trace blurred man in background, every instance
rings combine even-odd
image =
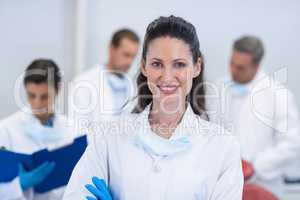
[[[68,119],[57,111],[54,105],[57,100],[57,96],[61,87],[61,76],[60,69],[54,61],[49,59],[36,59],[26,69],[23,83],[27,95],[27,99],[29,106],[23,108],[4,119],[0,123],[0,148],[12,152],[30,155],[36,152],[46,149],[54,149],[62,147],[70,143],[74,138],[78,136],[72,127],[68,126]],[[29,170],[20,161],[17,176],[10,181],[0,182],[0,200],[57,200],[61,199],[64,191],[64,186],[53,189],[43,193],[36,192],[35,187],[42,183],[49,181],[50,174],[56,169],[61,169],[61,165],[54,162],[52,156],[51,161],[46,161],[36,168]],[[12,160],[18,160],[17,156],[1,157],[1,165],[7,162],[11,164],[10,168],[0,172],[0,175],[5,177],[6,173],[13,173],[14,167]]]
[[[137,54],[139,47],[139,36],[131,30],[127,29],[121,29],[114,33],[110,42],[108,62],[102,66],[98,65],[87,71],[75,78],[71,85],[71,89],[69,101],[69,113],[72,118],[75,119],[75,125],[78,131],[87,131],[86,128],[92,126],[98,122],[108,119],[113,115],[119,114],[125,104],[134,94],[131,80],[126,74],[130,68]]]
[[[262,42],[258,38],[251,36],[246,36],[240,38],[235,41],[233,46],[230,64],[230,68],[231,78],[218,83],[218,90],[213,85],[214,90],[220,98],[207,100],[209,111],[209,115],[211,120],[224,126],[232,131],[236,135],[240,142],[241,146],[242,158],[250,163],[254,169],[254,174],[251,181],[271,191],[279,197],[282,195],[284,170],[289,165],[299,158],[300,148],[299,120],[297,108],[292,93],[279,82],[272,77],[268,76],[260,67],[260,63],[264,55],[264,48]]]

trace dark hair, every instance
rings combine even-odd
[[[251,54],[253,58],[253,63],[255,64],[259,64],[261,61],[264,55],[264,49],[262,41],[257,37],[253,36],[244,36],[240,38],[239,38],[234,42],[233,49],[241,52]]]
[[[24,80],[24,84],[26,87],[26,84],[31,83],[39,84],[42,83],[47,83],[53,85],[56,91],[60,90],[59,89],[59,85],[61,81],[61,78],[60,71],[57,65],[53,60],[45,59],[36,59],[26,68]]]
[[[176,38],[183,41],[189,45],[192,55],[194,64],[196,63],[200,57],[202,60],[201,72],[200,75],[194,78],[193,81],[191,90],[187,98],[195,114],[200,115],[205,114],[205,93],[203,81],[203,76],[204,64],[199,42],[195,27],[190,23],[179,17],[172,16],[168,17],[160,17],[149,24],[146,30],[146,34],[144,40],[142,58],[145,62],[148,48],[150,42],[157,38],[162,37],[169,37]],[[137,78],[138,96],[137,95],[138,100],[137,104],[134,109],[132,113],[139,113],[143,111],[147,105],[149,105],[152,101],[152,94],[147,84],[147,78],[140,72]]]
[[[139,43],[139,38],[137,34],[131,30],[129,29],[121,29],[117,31],[113,34],[111,41],[111,45],[113,45],[115,47],[119,47],[120,43],[121,43],[122,39],[126,38],[134,42]]]

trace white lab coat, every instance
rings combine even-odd
[[[142,114],[129,114],[122,116],[117,120],[109,125],[107,129],[103,130],[102,134],[95,135],[73,172],[64,196],[63,200],[75,200],[84,199],[86,195],[91,195],[84,187],[86,184],[91,183],[91,177],[96,176],[105,180],[108,184],[114,200],[180,200],[184,199],[195,200],[242,200],[243,179],[239,146],[234,137],[218,126],[204,120],[194,114],[189,106],[176,130],[172,137],[176,137],[183,134],[192,137],[192,146],[187,150],[171,156],[163,157],[158,157],[140,146],[136,139],[138,133],[153,134],[148,121],[149,106]]]
[[[115,108],[113,91],[108,83],[107,76],[108,71],[105,66],[97,65],[77,77],[72,81],[70,86],[69,101],[69,115],[71,119],[74,119],[74,126],[78,132],[89,133],[93,132],[97,132],[99,128],[98,126],[99,122],[104,121],[108,121],[112,119],[114,114],[119,110]],[[135,95],[135,91],[133,87],[132,81],[129,76],[125,76],[128,80],[128,100],[132,99]],[[130,112],[133,107],[125,107],[127,108],[125,112]]]
[[[210,95],[206,101],[210,120],[219,124],[231,130],[238,137],[241,147],[241,152],[242,158],[252,163],[255,170],[255,175],[251,181],[268,189],[281,198],[283,191],[283,184],[282,177],[287,166],[299,159],[300,147],[299,120],[297,108],[293,96],[290,91],[277,81],[266,75],[263,71],[259,71],[254,80],[246,85],[249,92],[243,96],[235,95],[230,91],[228,79],[217,83],[218,89],[213,91],[209,90]]]
[[[28,121],[29,118],[33,117],[31,114],[20,111],[13,114],[0,122],[0,147],[10,151],[21,153],[30,154],[45,148],[52,149],[72,143],[76,135],[73,129],[67,126],[67,118],[62,115],[56,114],[53,123],[53,129],[65,132],[65,136],[58,141],[46,143],[32,139],[24,130],[24,124]],[[27,191],[23,192],[20,186],[19,178],[17,176],[13,181],[6,183],[0,183],[0,199],[7,200],[45,200],[49,199],[54,200],[61,200],[65,187],[61,187],[53,190],[49,192],[41,194],[34,193],[32,189],[28,189]]]

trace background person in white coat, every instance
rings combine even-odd
[[[59,68],[52,60],[43,59],[33,60],[26,70],[24,78],[24,83],[28,102],[31,108],[22,108],[22,110],[15,113],[0,122],[0,148],[19,153],[31,154],[40,150],[47,148],[51,149],[62,146],[72,141],[75,136],[73,129],[67,126],[67,119],[65,116],[55,112],[54,107],[55,99],[59,90],[61,79]],[[45,193],[39,194],[34,192],[32,188],[43,181],[47,179],[48,174],[56,167],[54,162],[46,162],[31,171],[26,171],[20,162],[19,174],[12,182],[0,183],[0,199],[11,200],[48,200],[57,200],[62,198],[64,186]]]
[[[80,75],[73,80],[71,84],[71,88],[69,106],[69,113],[75,121],[74,120],[74,125],[79,131],[88,132],[87,128],[98,122],[110,117],[112,115],[120,114],[122,108],[127,101],[134,97],[134,90],[132,86],[132,81],[126,73],[128,72],[137,54],[139,46],[139,38],[136,33],[128,29],[122,29],[117,31],[113,34],[109,48],[109,55],[108,62],[103,66],[98,65]]]
[[[233,136],[220,127],[205,120],[200,117],[204,112],[203,61],[198,38],[195,28],[192,24],[179,17],[169,16],[171,17],[161,17],[150,23],[147,29],[144,42],[141,65],[141,72],[138,77],[138,103],[133,112],[122,116],[116,121],[111,123],[112,128],[95,135],[74,170],[64,196],[64,200],[77,200],[86,198],[90,199],[107,200],[115,199],[126,200],[180,200],[184,199],[193,200],[242,200],[243,178],[239,145]],[[94,185],[85,185],[92,182],[92,176]]]
[[[242,158],[251,163],[254,168],[254,176],[251,181],[271,191],[279,197],[282,197],[283,187],[283,177],[286,167],[292,164],[299,159],[300,145],[299,120],[297,108],[292,94],[282,83],[269,76],[261,69],[260,64],[264,54],[264,48],[262,43],[257,37],[251,36],[245,36],[236,40],[233,46],[230,64],[231,79],[225,79],[217,83],[218,88],[210,87],[216,89],[210,94],[215,96],[207,99],[208,110],[210,119],[233,131],[240,141]]]

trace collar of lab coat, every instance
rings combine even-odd
[[[62,134],[65,136],[72,133],[65,133],[65,132],[67,128],[67,119],[66,119],[62,116],[54,111],[53,121],[53,125],[51,128],[60,134]],[[39,120],[33,113],[31,109],[27,107],[23,107],[21,110],[21,113],[22,111],[24,118],[23,116],[22,124],[25,125],[25,124],[34,122],[39,124],[40,126],[44,126]],[[71,132],[71,129],[70,130]]]
[[[22,111],[24,115],[24,120],[27,121],[33,120],[34,121],[39,122],[43,127],[43,125],[37,117],[33,114],[32,110],[28,107],[24,107],[21,109],[21,113]],[[57,119],[57,115],[54,111],[52,118],[53,126],[53,128],[56,123]]]
[[[207,121],[203,120],[194,113],[190,105],[189,104],[180,122],[177,126],[172,136],[168,139],[162,138],[152,131],[148,118],[151,106],[150,104],[142,113],[140,113],[136,121],[138,125],[137,131],[134,138],[134,143],[138,146],[143,148],[153,158],[158,157],[165,157],[172,156],[178,153],[184,152],[188,149],[195,145],[199,145],[207,140],[200,140],[199,142],[198,138],[203,138],[200,136],[206,136],[208,132],[210,136],[211,130]]]
[[[175,130],[169,140],[173,140],[178,139],[182,137],[187,137],[191,138],[198,135],[199,131],[204,129],[201,129],[202,123],[198,120],[202,120],[193,111],[189,103],[184,114],[180,122],[177,126]],[[151,126],[149,122],[149,116],[151,105],[148,105],[144,110],[143,112],[139,114],[139,116],[137,120],[138,124],[137,134],[157,134],[152,131]]]

